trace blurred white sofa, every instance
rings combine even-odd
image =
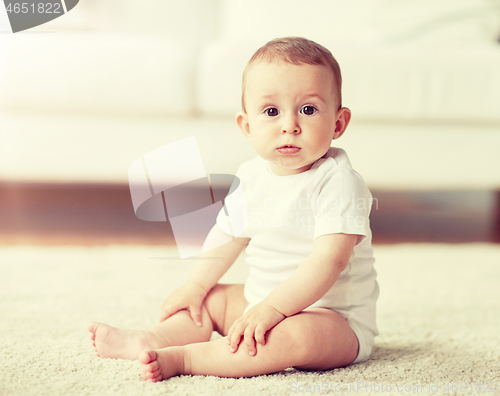
[[[317,0],[306,2],[295,0],[190,0],[182,2],[151,0],[145,4],[136,0],[84,0],[67,15],[26,33],[0,34],[0,181],[127,183],[127,169],[133,161],[153,149],[185,137],[196,136],[207,173],[234,173],[239,163],[255,155],[250,143],[245,140],[235,124],[234,115],[240,106],[241,76],[245,64],[254,51],[272,38],[293,35],[305,36],[328,47],[340,63],[343,74],[343,103],[353,111],[353,119],[347,133],[335,143],[347,150],[355,167],[363,176],[370,187],[380,189],[500,189],[500,15],[499,0],[361,0],[357,1]]]

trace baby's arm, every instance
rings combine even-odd
[[[231,351],[235,352],[238,348],[239,343],[242,336],[251,354],[256,354],[255,341],[261,344],[265,344],[265,333],[285,318],[301,311],[320,299],[333,285],[347,265],[359,235],[343,234],[330,234],[319,237],[314,241],[313,252],[300,264],[295,273],[271,292],[266,299],[251,309],[243,316],[235,321],[229,330],[227,338]]]
[[[164,321],[169,317],[179,311],[184,309],[189,310],[192,320],[201,327],[201,307],[206,296],[211,289],[215,286],[218,281],[234,262],[245,247],[249,243],[249,238],[234,238],[231,241],[209,251],[199,255],[200,258],[206,257],[206,260],[201,259],[192,272],[186,284],[179,288],[169,295],[163,304],[160,321]],[[216,244],[217,240],[222,237],[227,238],[226,234],[216,225],[214,225],[207,237],[206,243]]]

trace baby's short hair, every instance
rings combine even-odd
[[[285,37],[272,40],[257,50],[247,64],[243,74],[242,103],[243,111],[246,111],[244,102],[245,84],[246,74],[253,63],[262,60],[270,62],[275,61],[284,61],[296,65],[306,64],[315,65],[322,65],[327,67],[332,71],[334,78],[334,85],[333,90],[339,101],[339,109],[342,105],[341,89],[342,83],[341,71],[339,64],[328,49],[313,41],[300,37]]]

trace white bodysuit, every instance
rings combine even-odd
[[[251,238],[246,250],[249,273],[244,289],[244,295],[249,303],[247,310],[262,301],[277,286],[292,275],[305,258],[312,253],[314,240],[323,235],[337,233],[358,234],[358,240],[347,266],[330,290],[319,300],[310,306],[332,309],[345,317],[358,338],[360,346],[356,363],[367,359],[371,353],[374,338],[378,333],[375,318],[375,306],[379,293],[374,264],[369,217],[372,204],[372,197],[361,176],[353,170],[344,150],[331,147],[324,156],[316,161],[309,170],[295,175],[279,176],[273,173],[268,162],[259,156],[242,164],[236,174],[242,184],[244,199],[246,218],[241,220],[241,224],[234,224],[233,228],[245,230],[237,236]],[[217,223],[224,232],[231,234],[223,209],[217,218]]]

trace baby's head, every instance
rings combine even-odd
[[[333,139],[340,137],[346,129],[350,119],[350,110],[341,106],[341,77],[340,68],[330,51],[314,42],[300,37],[289,37],[271,41],[257,51],[247,64],[243,76],[242,112],[236,115],[237,122],[245,136],[252,142],[257,153],[269,162],[272,172],[283,176],[300,173],[309,170],[313,163],[327,152]]]
[[[342,80],[340,66],[329,50],[315,42],[301,37],[286,37],[272,40],[257,50],[248,62],[243,72],[242,95],[242,109],[246,112],[245,101],[246,77],[248,72],[252,65],[258,62],[284,62],[295,65],[301,65],[305,64],[314,65],[321,65],[326,67],[331,71],[333,78],[332,92],[338,100],[338,109],[340,109],[342,101],[341,94]]]

